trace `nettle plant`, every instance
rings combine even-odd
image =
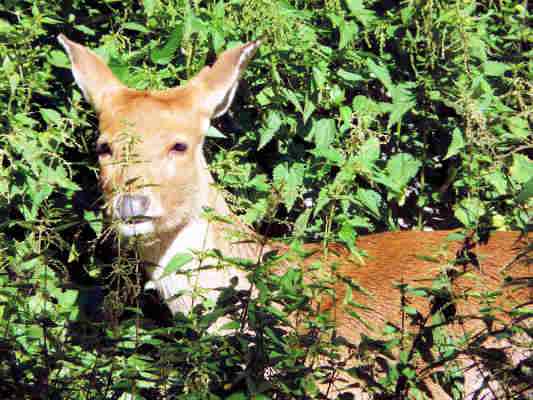
[[[209,165],[235,211],[267,237],[282,237],[300,258],[310,257],[299,245],[304,241],[342,242],[359,258],[353,241],[360,233],[407,228],[465,227],[478,232],[488,227],[530,229],[532,182],[531,142],[532,92],[528,56],[529,10],[517,2],[437,1],[430,2],[336,1],[291,2],[254,0],[225,2],[152,1],[95,3],[82,0],[73,3],[36,1],[7,1],[0,11],[0,159],[0,226],[0,325],[1,335],[0,398],[92,398],[296,398],[319,396],[317,381],[333,384],[343,370],[358,378],[378,395],[391,396],[410,386],[414,397],[423,396],[412,367],[418,355],[401,345],[406,332],[390,327],[390,340],[377,343],[370,338],[354,349],[337,337],[329,315],[309,308],[309,300],[328,292],[336,265],[314,265],[324,278],[320,285],[304,282],[298,261],[282,277],[271,273],[281,261],[273,253],[257,264],[257,260],[220,260],[240,266],[254,266],[252,279],[260,293],[256,299],[238,298],[226,309],[204,309],[177,320],[163,319],[164,310],[143,287],[134,245],[131,251],[115,239],[102,216],[103,203],[96,183],[95,120],[78,91],[72,90],[68,61],[54,39],[61,31],[97,50],[125,84],[139,89],[170,87],[188,79],[225,47],[264,35],[266,40],[247,72],[229,116],[214,122],[206,146]],[[459,399],[463,371],[452,363],[462,345],[435,331],[431,348],[443,357],[432,361],[446,365],[439,382]],[[214,316],[222,311],[232,316],[234,335],[218,336],[208,333]],[[436,282],[424,290],[399,286],[408,295],[425,296],[446,285]],[[471,293],[485,298],[487,316],[492,312],[498,293]],[[303,331],[298,331],[288,316],[302,313]],[[346,304],[358,313],[348,293],[365,289],[348,284]],[[514,310],[518,319],[531,318],[530,308]],[[406,308],[406,319],[419,318],[418,311]],[[378,363],[386,374],[367,374]],[[528,379],[507,369],[511,379]],[[357,368],[346,362],[348,358],[360,361]],[[521,328],[510,326],[507,335]]]

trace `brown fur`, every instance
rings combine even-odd
[[[491,235],[487,244],[478,244],[472,251],[480,262],[479,268],[469,263],[464,266],[452,266],[463,243],[459,241],[447,241],[450,232],[443,231],[431,232],[408,231],[410,232],[391,232],[360,237],[356,245],[368,254],[364,265],[351,262],[343,262],[339,264],[338,275],[352,280],[369,292],[368,297],[354,290],[354,301],[369,303],[373,311],[360,311],[379,329],[389,322],[398,326],[402,326],[402,315],[400,311],[402,302],[400,289],[393,289],[393,283],[403,283],[418,287],[431,287],[431,282],[447,264],[460,275],[452,282],[452,291],[457,297],[458,315],[478,315],[479,307],[471,296],[467,296],[469,301],[465,302],[461,297],[476,292],[484,293],[495,290],[503,290],[504,294],[500,299],[500,305],[507,309],[531,300],[532,289],[509,284],[503,286],[503,278],[507,274],[517,280],[531,276],[531,266],[525,255],[519,258],[504,272],[503,267],[511,263],[522,252],[526,250],[528,239],[515,232],[496,232]],[[408,295],[404,303],[408,303],[424,313],[429,307],[426,298]],[[355,331],[363,331],[364,327],[356,321],[341,323],[341,331],[352,336]],[[467,320],[465,329],[480,327],[484,324],[478,320]],[[335,291],[338,299],[343,299],[346,285],[339,284]],[[336,315],[342,315],[342,304],[335,304]],[[347,257],[346,250],[340,249],[342,256]],[[429,262],[428,257],[434,259]]]

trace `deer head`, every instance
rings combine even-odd
[[[68,39],[63,35],[59,35],[58,39],[65,49],[71,61],[73,75],[86,100],[94,106],[99,118],[99,135],[96,148],[100,166],[100,182],[112,217],[118,221],[119,231],[125,236],[170,232],[184,226],[193,218],[198,217],[203,207],[208,205],[210,175],[207,169],[202,150],[205,135],[211,119],[225,113],[233,100],[240,76],[260,44],[259,40],[223,52],[212,66],[206,66],[185,85],[162,91],[139,91],[128,88],[119,81],[101,58],[89,49]]]

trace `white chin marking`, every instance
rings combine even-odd
[[[127,237],[150,234],[154,232],[154,226],[152,221],[147,221],[133,224],[120,224],[119,231],[121,235]]]

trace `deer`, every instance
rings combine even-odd
[[[231,105],[244,70],[260,46],[259,39],[222,52],[212,66],[206,66],[184,85],[164,90],[137,90],[126,87],[99,56],[86,47],[71,40],[62,34],[57,37],[69,57],[75,82],[98,116],[99,128],[96,150],[100,167],[99,181],[107,204],[107,213],[116,224],[120,235],[125,238],[140,237],[139,254],[145,264],[150,286],[155,288],[172,313],[188,313],[197,303],[208,300],[216,303],[219,293],[216,288],[231,286],[244,290],[250,290],[247,272],[241,268],[229,266],[223,270],[198,268],[197,252],[214,249],[229,257],[260,259],[265,251],[277,247],[248,241],[231,240],[227,235],[228,223],[223,220],[209,220],[202,210],[209,209],[233,222],[232,227],[248,234],[254,233],[232,213],[221,192],[215,186],[203,152],[203,145],[211,120],[224,114]],[[409,285],[435,277],[441,270],[428,257],[446,246],[447,254],[457,255],[464,262],[453,271],[469,268],[468,273],[458,272],[453,284],[457,296],[453,305],[461,315],[474,315],[479,312],[479,304],[470,297],[466,298],[459,295],[470,290],[501,291],[501,308],[531,304],[531,289],[509,284],[509,273],[513,282],[530,279],[530,268],[526,252],[531,237],[514,232],[496,232],[491,234],[486,243],[448,240],[450,231],[404,231],[373,234],[359,237],[356,245],[367,254],[363,262],[355,262],[344,247],[334,244],[330,245],[329,257],[335,258],[339,265],[337,272],[342,278],[355,281],[371,295],[354,293],[354,300],[369,306],[362,312],[380,331],[389,323],[402,324],[402,295],[392,287],[398,282]],[[487,381],[490,371],[477,368],[473,356],[465,358],[464,398],[496,398],[502,387],[491,388]],[[366,327],[346,313],[343,304],[326,297],[318,306],[331,312],[339,334],[357,344],[368,331]],[[451,326],[452,334],[457,336],[486,327],[482,318],[473,318]],[[185,255],[189,274],[165,273],[166,268],[176,255]],[[420,309],[429,310],[432,306],[427,298],[413,296],[408,302]],[[450,399],[449,393],[434,387],[429,390],[431,398]],[[346,294],[346,286],[341,281],[332,288],[339,300]],[[527,350],[513,350],[511,355],[517,363],[528,357]],[[136,138],[124,144],[125,131],[132,131]],[[199,287],[202,293],[200,297],[190,294],[191,287]],[[354,392],[357,398],[369,398],[364,389]],[[320,252],[310,257],[308,263],[325,256]],[[139,157],[133,162],[120,162],[133,154]],[[342,392],[340,388],[327,393],[332,398]],[[406,397],[405,392],[399,391],[398,398]],[[307,249],[320,248],[309,243]],[[504,347],[514,347],[507,340]],[[529,336],[525,343],[531,347]],[[490,348],[490,342],[481,344]]]

